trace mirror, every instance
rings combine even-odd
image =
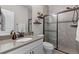
[[[14,30],[17,32],[24,32],[25,33],[32,32],[32,20],[28,20],[31,19],[32,19],[32,6],[28,5],[0,5],[1,9],[0,7],[0,36],[2,36],[10,35],[10,33],[13,29]],[[0,37],[0,38],[1,38],[2,37]]]
[[[0,9],[0,36],[9,35],[12,29],[13,31],[14,29],[14,12],[1,8]]]

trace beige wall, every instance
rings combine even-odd
[[[33,5],[32,8],[32,31],[33,31],[35,35],[42,34],[43,34],[43,22],[42,18],[40,21],[42,24],[33,24],[37,18],[37,12],[39,12],[43,13],[43,6],[41,5]]]
[[[14,14],[15,20],[15,24],[18,23],[26,23],[26,33],[28,30],[28,8],[26,6],[18,5],[1,5],[1,8],[3,8],[11,11],[14,12],[15,16]],[[16,27],[16,26],[15,25],[15,27]]]
[[[37,12],[40,12],[47,15],[49,14],[49,7],[46,5],[33,5],[32,8],[32,29],[35,35],[39,34],[43,34],[43,20],[42,18],[40,21],[42,24],[33,24],[33,23],[37,18]]]

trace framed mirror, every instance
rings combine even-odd
[[[12,12],[12,11],[1,8],[0,9],[0,36],[3,36],[10,35],[11,30],[14,30],[14,12]]]

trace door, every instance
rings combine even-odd
[[[33,48],[32,53],[35,54],[44,54],[43,47],[42,43],[41,45],[36,46],[38,47]]]
[[[57,19],[57,15],[55,15],[49,16],[45,18],[45,40],[51,43],[55,46],[56,50],[57,50],[64,53],[77,53],[76,48],[76,39],[75,41],[76,37],[76,33],[77,27],[72,27],[73,23],[72,20],[72,12],[66,12],[68,13],[59,14]],[[58,23],[57,21],[58,18]],[[71,16],[68,16],[69,15]]]
[[[56,31],[57,27],[56,29],[57,25],[56,16],[54,15],[52,16],[47,16],[45,19],[45,28],[44,26],[45,30],[44,29],[45,33],[45,40],[49,42],[55,46],[56,48],[56,37],[57,39],[56,33],[57,29]]]
[[[75,41],[76,37],[76,33],[77,27],[73,27],[71,26],[75,24],[72,22],[72,15],[73,16],[72,13],[73,12],[66,12],[68,13],[59,14],[58,17],[58,46],[59,50],[66,51],[64,52],[71,53],[77,53],[76,48],[76,39]],[[71,15],[71,16],[69,16],[67,15]]]

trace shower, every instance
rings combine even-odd
[[[76,53],[75,50],[75,41],[76,33],[78,18],[78,12],[79,8],[76,4],[73,8],[67,7],[66,8],[66,9],[55,14],[55,16],[49,15],[44,18],[44,23],[43,21],[44,27],[43,25],[43,30],[45,37],[45,41],[47,41],[53,44],[54,44],[55,48],[55,50],[57,50],[63,53],[67,53],[65,54],[72,53]],[[62,15],[67,16],[69,13],[71,16],[71,18],[67,19],[66,20],[64,16],[64,19],[61,21],[60,21],[62,17]],[[63,21],[64,20],[66,21]]]
[[[77,27],[78,17],[78,10],[77,9],[73,11],[73,15],[72,19],[73,25],[72,23],[71,27]],[[77,5],[72,8],[68,7],[65,9],[73,9],[78,8],[78,5]]]

